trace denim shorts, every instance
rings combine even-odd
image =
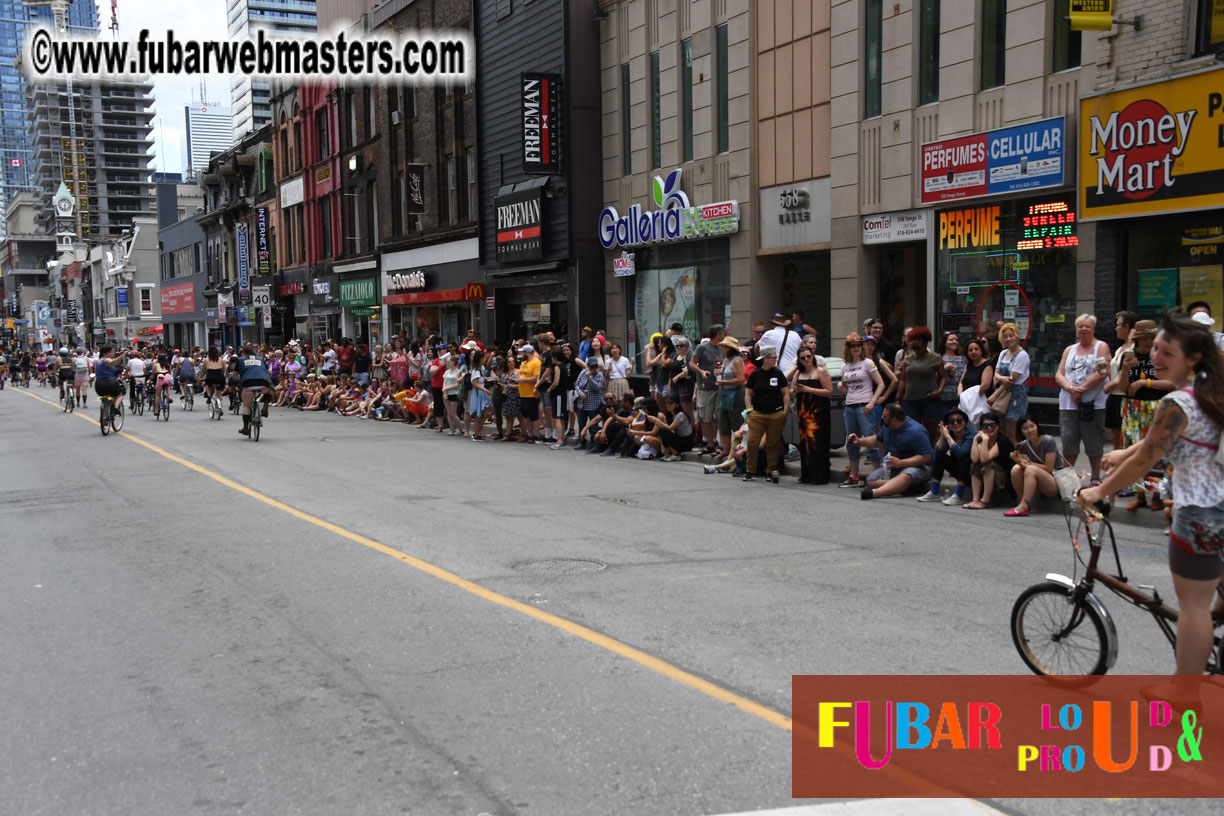
[[[1175,574],[1197,580],[1214,580],[1224,572],[1224,506],[1202,507],[1190,505],[1178,505],[1175,510],[1170,539],[1170,567]],[[1175,555],[1184,556],[1178,559]]]

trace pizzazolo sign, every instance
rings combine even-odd
[[[653,198],[658,210],[646,211],[638,204],[631,206],[626,215],[621,216],[614,207],[607,207],[601,212],[598,225],[600,242],[605,249],[641,246],[667,242],[702,239],[732,234],[738,231],[739,223],[738,203],[734,200],[702,205],[692,206],[681,188],[681,169],[675,169],[665,180],[657,176],[653,179]]]

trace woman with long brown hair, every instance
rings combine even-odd
[[[1176,650],[1176,672],[1189,678],[1202,675],[1213,645],[1212,602],[1224,571],[1224,469],[1219,452],[1224,426],[1224,361],[1209,330],[1179,312],[1165,316],[1150,353],[1155,376],[1175,384],[1176,389],[1161,399],[1147,435],[1138,445],[1105,455],[1102,465],[1109,474],[1101,485],[1078,491],[1081,505],[1088,508],[1143,476],[1163,457],[1174,465],[1173,488],[1176,505],[1168,548],[1169,561],[1180,611]],[[1177,688],[1152,691],[1167,699],[1193,700],[1198,690],[1187,684],[1179,684]]]

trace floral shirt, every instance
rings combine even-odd
[[[1191,388],[1168,393],[1161,401],[1173,401],[1186,415],[1188,424],[1166,458],[1175,465],[1173,477],[1174,494],[1179,505],[1190,505],[1200,507],[1218,507],[1224,504],[1224,467],[1217,463],[1216,457],[1221,438],[1221,428],[1204,413],[1195,398]]]

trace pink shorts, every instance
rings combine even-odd
[[[157,379],[157,387],[159,388],[171,385],[173,381],[172,375],[166,374],[160,374]]]

